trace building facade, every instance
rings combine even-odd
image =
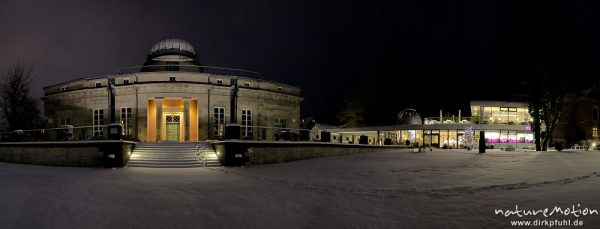
[[[122,125],[124,138],[146,142],[169,141],[197,141],[211,139],[220,139],[224,137],[225,125],[233,121],[241,125],[242,138],[251,139],[272,140],[278,128],[298,128],[300,121],[300,89],[286,84],[258,79],[258,73],[241,70],[203,66],[198,63],[194,48],[187,42],[177,39],[166,39],[156,43],[152,48],[143,67],[125,69],[116,75],[78,79],[45,87],[44,95],[45,116],[49,126],[73,125],[91,127],[73,131],[76,137],[85,139],[106,136],[106,126],[109,122],[109,84],[114,84],[116,122]],[[232,119],[231,114],[235,114],[236,118]]]
[[[530,118],[527,103],[491,101],[471,101],[471,116],[462,116],[461,111],[453,116],[443,116],[441,111],[439,117],[427,117],[423,118],[413,109],[407,109],[400,112],[397,117],[397,124],[389,126],[380,126],[357,128],[322,128],[316,127],[320,129],[312,132],[326,131],[331,133],[330,142],[358,144],[360,136],[367,136],[368,144],[377,144],[410,145],[429,146],[443,148],[463,148],[473,142],[476,146],[480,137],[480,131],[484,131],[486,147],[494,148],[534,149],[534,138],[530,126]],[[323,134],[313,134],[317,140]]]
[[[592,87],[577,94],[571,94],[566,97],[562,106],[562,111],[552,135],[553,140],[563,139],[572,144],[578,144],[592,146],[597,144],[599,140],[600,116],[600,92],[598,84],[596,84]]]

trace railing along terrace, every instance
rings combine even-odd
[[[78,126],[65,125],[53,128],[47,128],[24,130],[17,130],[0,132],[0,142],[24,142],[47,141],[83,141],[104,140],[108,140],[108,125],[86,126]],[[316,141],[311,136],[311,129],[286,128],[280,127],[252,126],[248,126],[240,125],[240,140],[246,140],[269,141]],[[123,133],[122,139],[135,140],[131,133]],[[224,139],[224,134],[215,138]]]
[[[283,127],[252,126],[248,126],[240,125],[240,138],[243,140],[271,141],[312,141],[315,139],[311,139],[310,129],[287,128]]]
[[[234,76],[251,78],[258,79],[260,78],[260,73],[252,71],[240,69],[220,67],[210,66],[186,65],[150,65],[146,66],[138,66],[123,68],[119,70],[119,75],[136,73],[143,72],[199,72],[220,75],[229,75]]]
[[[428,117],[424,118],[424,125],[449,124],[484,124],[507,125],[527,125],[530,123],[526,122],[508,121],[500,119],[494,119],[490,120],[486,119],[481,121],[478,116],[470,117],[461,117],[460,119],[457,117],[453,117],[442,117],[442,121],[440,121],[440,117]]]
[[[424,118],[424,124],[426,125],[445,124],[475,124],[478,122],[473,123],[472,117],[460,117],[462,118],[455,117],[449,116],[451,117],[442,117],[442,121],[440,121],[440,117],[428,117]]]
[[[0,132],[0,142],[22,142],[45,141],[65,141],[78,140],[82,141],[97,140],[107,140],[107,135],[108,125],[84,126],[79,126],[64,125],[54,128],[46,128],[23,130],[17,130]]]

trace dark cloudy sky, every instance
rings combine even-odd
[[[368,105],[368,121],[373,124],[391,124],[396,113],[407,107],[415,108],[424,116],[436,116],[439,109],[451,111],[466,110],[470,99],[516,99],[518,80],[510,79],[512,70],[532,53],[530,46],[542,42],[551,48],[558,47],[586,66],[598,66],[598,6],[592,1],[309,1],[287,1],[269,0],[235,1],[214,0],[210,1],[58,1],[2,0],[0,4],[0,70],[19,60],[32,63],[37,71],[33,94],[41,97],[43,86],[77,78],[116,74],[120,68],[142,65],[150,48],[159,39],[174,37],[189,41],[195,48],[201,63],[205,65],[247,69],[260,72],[264,78],[302,87],[305,100],[302,106],[302,116],[314,116],[325,122],[333,122],[341,100],[351,96],[363,97]]]

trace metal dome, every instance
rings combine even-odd
[[[149,54],[151,55],[158,52],[165,51],[175,51],[188,52],[194,55],[196,54],[194,49],[192,45],[188,42],[180,39],[168,38],[170,39],[165,39],[160,41],[153,45],[151,49]]]
[[[142,71],[190,71],[194,72],[201,71],[197,66],[200,65],[193,46],[188,42],[180,39],[168,38],[170,39],[165,39],[158,42],[153,45],[146,59]]]
[[[422,123],[422,119],[415,109],[405,109],[401,111],[400,111],[396,118],[397,124],[402,125],[421,125]]]

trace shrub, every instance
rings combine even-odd
[[[560,152],[561,151],[565,148],[566,141],[561,139],[558,139],[554,141],[554,148],[558,151]]]

